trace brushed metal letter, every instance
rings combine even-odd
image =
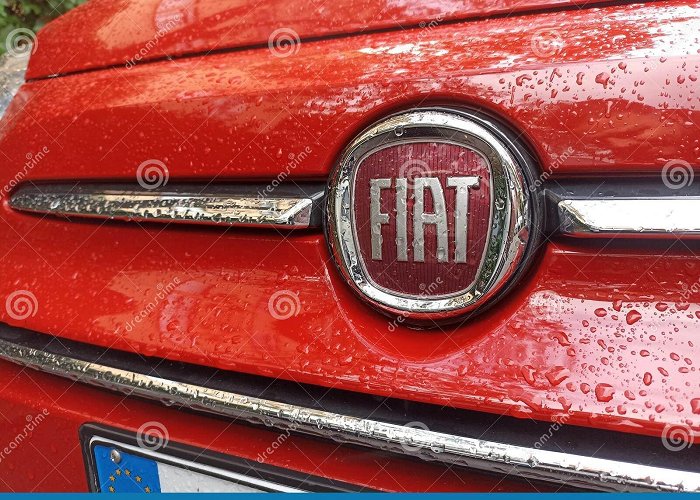
[[[372,260],[382,260],[382,246],[383,242],[381,230],[383,225],[389,223],[389,214],[381,212],[381,190],[387,188],[391,187],[391,179],[386,178],[370,179],[370,202],[371,236]]]
[[[407,250],[407,193],[408,191],[406,178],[398,178],[396,181],[396,233],[397,261],[405,262],[408,261]]]
[[[436,226],[437,239],[437,258],[438,262],[447,262],[448,258],[448,240],[447,219],[444,194],[438,178],[432,177],[423,177],[414,179],[415,201],[413,218],[414,230],[413,249],[415,262],[425,262],[424,239],[424,226],[428,224],[432,224]],[[424,208],[424,191],[426,187],[430,190],[433,201],[435,213],[425,213]]]
[[[456,187],[455,212],[455,263],[466,263],[467,259],[468,216],[469,194],[469,188],[476,188],[479,184],[479,176],[462,176],[458,177],[447,177],[447,187]]]

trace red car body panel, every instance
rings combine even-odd
[[[532,17],[503,18],[396,33],[385,33],[302,44],[297,57],[278,58],[265,49],[220,54],[155,63],[124,70],[85,73],[58,80],[39,80],[26,84],[7,114],[0,145],[10,161],[22,166],[28,152],[35,152],[59,139],[64,147],[55,146],[49,159],[27,174],[27,180],[132,179],[134,168],[146,158],[159,158],[167,163],[173,179],[271,179],[290,168],[291,155],[306,154],[292,173],[294,178],[325,179],[340,151],[355,134],[383,115],[412,105],[438,103],[471,106],[491,111],[514,127],[536,152],[543,170],[551,175],[658,172],[669,159],[698,162],[700,149],[694,122],[698,115],[697,83],[700,40],[679,40],[679,31],[699,27],[697,5],[674,1],[542,14]],[[559,55],[540,58],[521,40],[531,38],[538,29],[558,30],[579,43],[564,47]],[[599,17],[609,18],[610,29],[595,31]],[[438,70],[446,76],[437,80],[429,75]]]
[[[0,217],[0,295],[27,288],[37,297],[40,313],[18,322],[0,308],[0,321],[65,338],[148,355],[335,388],[543,420],[570,413],[567,423],[657,436],[668,423],[700,426],[700,378],[697,372],[700,293],[681,284],[700,280],[697,258],[685,244],[586,241],[557,238],[547,243],[532,271],[498,306],[456,327],[416,332],[360,303],[337,274],[320,231],[282,232],[70,220],[29,215],[11,210],[4,198]],[[700,40],[679,36],[700,31],[700,3],[663,1],[490,19],[302,43],[294,57],[278,58],[262,47],[31,81],[24,85],[4,119],[0,148],[5,157],[0,182],[8,186],[29,155],[48,148],[42,160],[26,172],[25,181],[113,180],[133,183],[137,165],[150,158],[167,163],[171,181],[270,181],[283,171],[295,180],[324,180],[348,140],[380,116],[416,105],[459,105],[486,110],[510,125],[530,145],[545,172],[555,179],[568,176],[655,173],[671,158],[697,164],[700,159],[698,75],[700,71]],[[75,385],[62,402],[74,409],[58,410],[69,434],[85,419],[84,398],[97,401],[89,416],[114,425],[137,427],[138,416],[153,411],[181,432],[171,438],[201,445],[225,432],[217,447],[241,455],[238,440],[269,443],[270,430],[225,431],[228,424],[128,400],[132,414],[106,415],[119,397]],[[107,49],[87,27],[82,44],[96,47],[68,63],[54,49],[84,27],[79,21],[91,13],[96,27],[114,17],[117,8],[136,4],[96,2],[50,25],[39,38],[40,49],[32,60],[30,77],[120,63],[123,56],[144,41],[127,37]],[[157,46],[166,53],[210,50],[226,22],[189,40],[183,33]],[[268,314],[268,298],[280,288],[299,295],[299,313],[283,322]],[[528,41],[539,30],[558,30],[567,41],[557,54],[535,56]],[[253,25],[221,42],[226,47],[264,42],[271,24]],[[335,11],[321,22],[297,21],[304,38],[334,33],[342,23]],[[430,486],[427,475],[404,474],[412,489],[466,488],[449,478]],[[69,383],[34,374],[17,376],[22,386],[36,393],[35,382],[59,391]],[[32,405],[15,385],[5,388],[2,411],[17,411],[6,400]],[[175,279],[178,285],[144,321],[133,321]],[[413,24],[433,12],[427,8],[404,7],[405,18]],[[317,472],[340,478],[340,467]],[[390,15],[372,29],[392,27]],[[377,480],[372,486],[393,489],[398,486]],[[2,371],[13,378],[15,368],[2,363]],[[280,465],[289,465],[295,458],[279,456]],[[359,467],[352,483],[366,477]],[[357,460],[351,449],[342,460]],[[475,488],[491,488],[486,479]]]
[[[233,3],[227,0],[119,0],[94,0],[72,12],[70,16],[57,19],[40,32],[38,42],[42,49],[31,61],[27,76],[31,78],[114,65],[133,64],[135,58],[150,60],[194,53],[201,53],[241,47],[265,46],[288,37],[306,39],[388,30],[404,30],[410,27],[432,27],[445,22],[498,15],[503,16],[559,8],[580,8],[590,2],[582,0],[449,0],[437,2],[369,1],[340,0],[329,4],[319,4],[311,0],[292,2],[277,0],[258,2],[247,0]],[[598,0],[596,4],[610,3],[614,0]]]

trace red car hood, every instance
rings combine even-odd
[[[46,26],[38,35],[36,50],[27,73],[29,79],[102,67],[122,65],[130,66],[148,60],[228,49],[269,45],[283,56],[293,53],[296,47],[288,42],[309,41],[322,37],[364,33],[369,31],[411,28],[415,27],[429,29],[443,23],[457,20],[498,15],[505,16],[526,11],[571,8],[590,2],[578,0],[447,0],[416,2],[412,0],[336,0],[327,3],[316,0],[267,0],[262,2],[251,0],[93,0]],[[613,0],[605,0],[597,3],[608,3]]]

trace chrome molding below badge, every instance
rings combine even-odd
[[[634,237],[666,238],[671,237],[700,237],[700,197],[677,197],[675,198],[656,198],[575,199],[558,201],[559,231],[566,235],[585,238]]]
[[[180,405],[195,411],[205,412],[335,440],[339,442],[358,445],[416,456],[423,459],[457,464],[489,472],[606,491],[652,490],[661,491],[700,491],[700,474],[640,464],[551,451],[437,432],[415,427],[398,425],[378,420],[366,419],[190,384],[44,351],[5,339],[0,339],[0,359],[83,383],[166,403]]]
[[[323,187],[306,189],[278,188],[267,193],[265,186],[239,184],[235,186],[209,186],[183,185],[155,190],[143,190],[123,186],[94,184],[76,185],[33,185],[21,187],[11,195],[10,206],[16,210],[70,217],[85,217],[121,220],[251,227],[270,227],[294,229],[311,227],[320,225],[319,204],[323,197]]]

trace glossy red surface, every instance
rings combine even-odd
[[[0,147],[7,157],[6,177],[14,174],[27,160],[25,155],[49,147],[48,159],[27,173],[26,179],[133,179],[138,165],[151,157],[166,162],[172,179],[274,179],[283,171],[295,178],[325,179],[335,159],[353,136],[388,113],[413,106],[437,103],[471,105],[494,113],[511,124],[534,149],[547,176],[569,174],[659,172],[669,159],[700,163],[700,140],[697,133],[700,96],[696,90],[700,68],[699,9],[679,0],[482,21],[304,44],[294,57],[280,58],[265,49],[207,56],[32,82],[24,87],[11,108],[22,113],[6,115],[0,135]],[[540,30],[555,30],[568,40],[557,55],[537,56],[530,42]],[[610,28],[597,28],[602,15],[609,20]],[[446,76],[436,79],[431,75],[437,72]]]
[[[144,426],[158,430],[158,435],[174,443],[181,443],[292,470],[305,474],[328,477],[376,490],[404,492],[449,491],[543,491],[543,486],[443,466],[354,447],[339,447],[336,443],[284,434],[264,427],[260,428],[182,411],[88,387],[52,376],[24,370],[5,362],[0,362],[0,411],[4,418],[3,433],[10,440],[21,434],[20,444],[7,453],[0,448],[0,461],[3,471],[0,475],[0,492],[64,492],[87,491],[87,478],[78,436],[80,426],[87,422],[105,425],[135,432]],[[26,431],[30,421],[34,430]]]
[[[390,29],[401,30],[414,26],[429,28],[457,20],[559,8],[578,8],[592,2],[585,0],[429,0],[414,2],[399,0],[340,0],[320,4],[313,0],[267,0],[263,2],[219,0],[92,0],[67,16],[51,23],[38,34],[38,45],[42,48],[31,61],[28,74],[30,78],[114,65],[130,66],[138,62],[192,53],[201,53],[240,47],[270,45],[280,55],[295,54],[294,46],[286,44],[290,41]],[[595,0],[596,4],[609,3],[615,0]]]
[[[0,298],[22,289],[37,296],[37,314],[18,321],[0,307],[0,321],[71,339],[190,362],[351,390],[545,420],[570,412],[569,423],[657,435],[668,424],[700,425],[700,378],[697,371],[700,294],[697,243],[547,241],[531,273],[493,309],[450,330],[413,331],[362,304],[338,278],[321,233],[236,230],[60,220],[16,213],[4,203],[0,212]],[[134,180],[137,167],[146,160],[157,159],[167,164],[171,181],[271,180],[284,171],[293,180],[325,178],[347,141],[365,126],[392,111],[429,103],[480,106],[510,124],[531,146],[548,176],[658,173],[670,158],[700,164],[697,76],[700,71],[700,5],[696,2],[667,1],[494,19],[304,43],[295,55],[281,59],[265,48],[168,61],[31,82],[22,88],[0,130],[0,183],[10,186],[20,171],[22,180]],[[531,42],[540,30],[556,30],[564,46],[545,56]],[[294,305],[291,317],[275,308],[279,291]],[[27,169],[25,161],[45,147],[49,151]]]
[[[486,161],[475,152],[457,145],[433,142],[429,143],[415,143],[385,148],[371,154],[359,165],[355,176],[354,201],[354,222],[357,233],[357,240],[366,270],[373,281],[383,288],[405,294],[438,296],[463,291],[473,284],[483,257],[489,229],[491,197],[490,172]],[[423,188],[424,214],[436,213],[434,194],[438,196],[446,215],[445,245],[447,250],[443,258],[438,258],[438,230],[436,224],[424,224],[422,234],[424,254],[421,261],[417,261],[413,246],[416,235],[413,222],[417,216],[415,209],[415,178],[432,177],[439,183],[439,190]],[[465,262],[456,262],[455,212],[457,204],[457,190],[446,183],[450,176],[478,176],[477,188],[469,188],[466,193],[469,213]],[[387,223],[381,225],[381,259],[372,258],[372,231],[370,207],[370,179],[390,179],[391,185],[379,192],[380,212],[388,215]],[[396,184],[397,178],[406,178],[406,195],[402,199],[406,215],[405,260],[399,260],[397,246],[397,214],[398,206]]]

